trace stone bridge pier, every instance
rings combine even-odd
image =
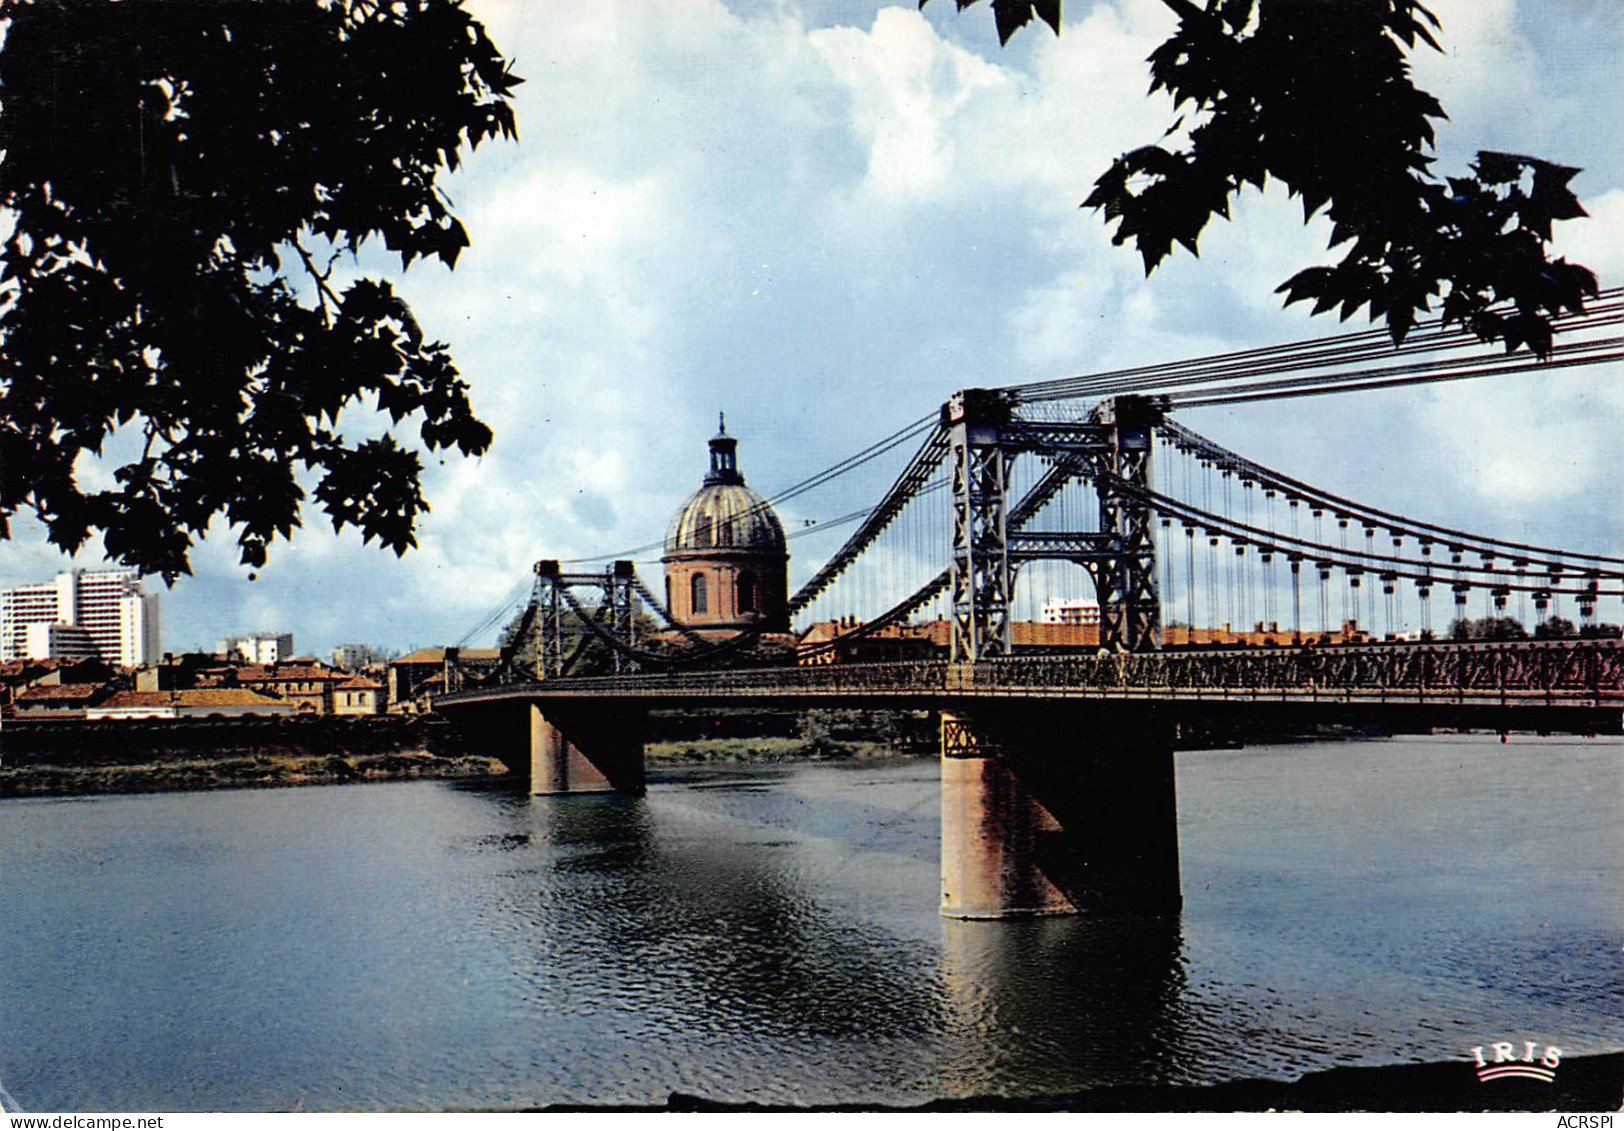
[[[545,716],[538,706],[530,705],[527,720],[531,795],[613,792],[642,793],[645,789],[644,745],[647,711],[604,706],[594,711],[569,712],[550,709]]]
[[[1181,906],[1173,753],[1174,725],[1147,708],[1100,705],[1053,705],[1028,702],[946,709],[941,712],[941,911],[945,917],[974,919],[1082,912],[1176,912]]]
[[[949,918],[982,919],[1077,913],[1171,913],[1181,908],[1173,751],[1176,726],[1163,712],[1144,704],[1069,703],[1013,698],[941,705],[941,913]],[[458,728],[528,781],[530,794],[643,793],[647,708],[613,698],[512,699],[445,705]]]
[[[455,724],[483,747],[501,759],[511,772],[528,779],[531,795],[618,792],[640,794],[645,788],[643,749],[647,710],[599,702],[573,708],[549,702],[544,713],[541,705],[519,699],[457,709]]]

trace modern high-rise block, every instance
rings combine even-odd
[[[127,668],[156,662],[161,655],[161,630],[158,594],[143,593],[138,570],[124,568],[100,571],[66,570],[49,581],[0,591],[0,660],[62,658],[82,658],[89,648],[101,660]]]

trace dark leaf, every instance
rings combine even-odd
[[[1044,21],[1056,34],[1060,34],[1062,0],[991,0],[995,23],[1001,44],[1006,44],[1015,33],[1030,22],[1034,14]],[[962,12],[976,4],[980,0],[957,0],[957,9]],[[919,0],[918,7],[923,10],[928,0]]]
[[[1480,151],[1474,166],[1480,180],[1487,185],[1507,184],[1519,179],[1527,165],[1527,159],[1521,156],[1489,151]]]

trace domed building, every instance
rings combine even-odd
[[[725,432],[725,418],[710,443],[710,469],[701,486],[676,513],[665,540],[666,605],[677,621],[705,632],[735,632],[754,627],[776,632],[787,631],[788,557],[784,532],[771,506],[747,485],[737,466],[736,439]]]

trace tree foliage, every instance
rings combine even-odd
[[[1530,635],[1519,620],[1509,617],[1485,617],[1481,618],[1457,618],[1450,624],[1449,639],[1453,641],[1512,641],[1525,639]]]
[[[1337,310],[1344,321],[1364,307],[1400,344],[1419,317],[1435,310],[1488,342],[1550,354],[1555,316],[1582,311],[1584,299],[1597,293],[1596,278],[1587,268],[1548,256],[1552,222],[1586,215],[1568,184],[1578,170],[1533,157],[1482,151],[1467,175],[1439,178],[1433,172],[1434,123],[1447,117],[1437,100],[1412,82],[1406,55],[1419,44],[1437,50],[1438,19],[1419,0],[1162,0],[1178,16],[1178,29],[1150,55],[1151,92],[1167,91],[1180,115],[1161,140],[1132,150],[1111,163],[1084,202],[1116,225],[1113,242],[1137,247],[1148,276],[1178,245],[1197,255],[1199,237],[1213,216],[1227,218],[1241,190],[1279,181],[1302,203],[1305,222],[1322,213],[1331,223],[1330,247],[1344,249],[1338,262],[1301,270],[1277,288],[1287,303],[1310,302],[1315,315]],[[1061,0],[992,0],[998,31],[1003,42],[1036,15],[1059,32]],[[978,0],[956,0],[962,10]]]
[[[1531,634],[1517,619],[1508,617],[1458,618],[1452,622],[1448,638],[1453,641],[1515,641],[1529,638],[1538,639],[1589,638],[1619,638],[1624,632],[1619,625],[1604,623],[1592,623],[1577,627],[1570,619],[1552,615],[1536,624]]]
[[[1537,624],[1533,635],[1538,639],[1558,639],[1577,635],[1577,628],[1571,620],[1558,616],[1552,616]]]
[[[11,221],[0,225],[0,537],[19,508],[37,513],[54,544],[71,553],[98,531],[111,558],[171,577],[188,571],[190,546],[219,515],[235,529],[245,565],[263,564],[269,544],[299,524],[306,483],[336,529],[351,525],[399,553],[412,545],[423,501],[418,452],[392,435],[350,438],[337,418],[346,407],[374,403],[397,424],[412,418],[423,446],[479,455],[490,443],[445,344],[429,338],[387,280],[362,276],[341,284],[333,271],[341,256],[376,242],[408,265],[425,256],[453,265],[468,240],[435,179],[458,165],[463,148],[515,130],[509,94],[520,80],[458,0],[213,0],[0,0],[6,35],[0,58],[0,201]],[[101,452],[117,429],[138,438],[140,453],[115,470],[116,485],[92,490],[81,481],[83,455]]]

